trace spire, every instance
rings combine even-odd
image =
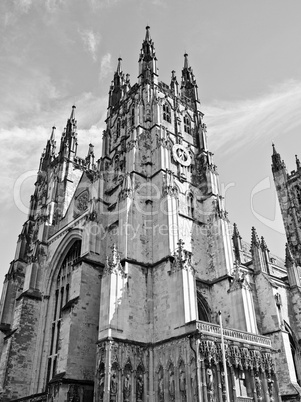
[[[189,65],[188,59],[188,55],[186,52],[184,55],[184,66],[182,70],[181,90],[183,95],[188,98],[189,98],[194,101],[199,101],[196,81],[194,76],[192,68]]]
[[[153,82],[157,83],[157,68],[156,63],[157,59],[155,53],[154,43],[150,35],[150,27],[147,25],[146,30],[145,38],[143,42],[139,58],[139,83],[149,83]]]
[[[280,155],[276,150],[274,143],[272,143],[273,150],[272,159],[272,169],[273,173],[286,168],[285,164],[283,160],[281,160],[281,156]]]

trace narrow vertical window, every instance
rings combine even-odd
[[[57,359],[59,348],[60,331],[61,327],[62,313],[62,309],[69,299],[71,273],[73,269],[73,265],[80,255],[81,247],[81,241],[78,240],[74,242],[60,266],[54,283],[55,283],[54,289],[52,295],[53,300],[52,302],[53,308],[51,329],[47,373],[47,382],[49,382],[57,372]]]
[[[191,124],[190,120],[187,115],[185,116],[184,117],[184,132],[189,133],[187,134],[191,134]]]
[[[186,201],[187,199],[187,208],[188,216],[190,217],[194,217],[194,203],[193,196],[190,192],[187,196]]]
[[[166,104],[164,104],[163,107],[163,120],[164,120],[170,123],[171,121],[171,111],[170,107]]]

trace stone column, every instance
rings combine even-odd
[[[204,359],[202,360],[201,361],[201,372],[202,388],[203,400],[204,402],[208,402],[207,393],[207,388],[206,375],[206,371]]]

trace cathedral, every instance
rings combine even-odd
[[[41,158],[27,219],[18,238],[15,255],[5,277],[0,307],[0,401],[53,402],[264,402],[297,401],[301,400],[301,288],[299,268],[301,264],[301,171],[299,159],[295,171],[288,173],[279,154],[273,146],[272,169],[287,236],[285,261],[270,252],[264,238],[258,235],[255,228],[250,229],[250,243],[241,239],[238,225],[229,223],[220,189],[218,172],[207,142],[207,131],[200,105],[197,84],[186,53],[180,80],[172,70],[170,85],[159,80],[155,47],[147,26],[138,61],[138,82],[131,85],[129,75],[123,73],[120,58],[110,87],[106,123],[102,136],[102,154],[95,157],[92,143],[85,157],[78,156],[76,109],[74,105],[63,133],[58,137],[53,128]]]

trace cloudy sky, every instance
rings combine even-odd
[[[54,123],[57,127],[56,134],[58,140],[75,103],[81,156],[86,154],[89,142],[95,143],[96,157],[100,157],[100,141],[107,104],[108,88],[119,56],[123,59],[123,71],[131,74],[131,84],[135,83],[138,72],[138,57],[146,25],[150,25],[158,60],[160,79],[169,84],[171,70],[176,69],[179,78],[183,62],[183,55],[186,50],[198,83],[203,112],[208,129],[209,145],[214,153],[226,199],[226,206],[231,221],[237,223],[243,239],[249,241],[252,226],[256,227],[260,236],[264,236],[271,251],[283,257],[285,240],[270,169],[271,142],[275,142],[290,171],[295,168],[294,155],[301,151],[301,23],[301,0],[280,1],[276,0],[213,0],[2,0],[0,6],[0,166],[2,190],[0,194],[1,234],[2,255],[0,273],[1,283],[14,254],[16,241],[26,217],[26,205],[31,194],[40,156]]]

